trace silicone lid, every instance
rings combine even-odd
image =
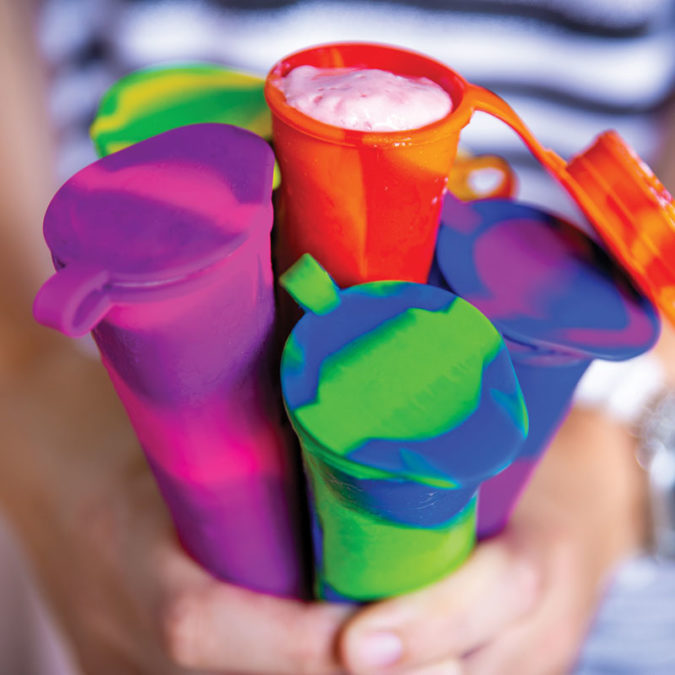
[[[248,234],[251,219],[267,215],[270,207],[273,155],[268,145],[256,135],[236,127],[217,124],[204,124],[183,127],[166,132],[99,160],[77,173],[63,185],[49,204],[44,221],[44,234],[52,253],[62,266],[80,260],[107,269],[115,280],[126,282],[168,281],[194,272],[214,262],[231,250]]]
[[[484,198],[511,198],[517,193],[517,178],[512,168],[504,158],[494,155],[484,155],[474,156],[464,149],[460,147],[450,170],[448,177],[447,189],[459,199],[466,201]]]
[[[272,223],[271,191],[274,155],[265,140],[252,133],[230,125],[205,124],[176,128],[101,159],[77,173],[62,186],[51,201],[44,219],[44,235],[59,271],[41,288],[33,308],[37,319],[70,335],[81,335],[89,331],[119,294],[141,300],[140,290],[151,293],[201,272],[229,255],[248,237],[257,232],[268,236]]]
[[[525,124],[504,100],[492,92],[462,80],[464,91],[461,105],[473,111],[482,111],[501,119],[519,135],[536,158],[547,170],[570,194],[608,245],[612,253],[627,269],[635,281],[659,306],[675,322],[675,266],[673,260],[675,229],[675,208],[672,198],[646,164],[638,157],[615,131],[607,131],[599,135],[588,149],[576,156],[568,163],[554,152],[542,146]]]
[[[659,319],[651,303],[630,284],[627,277],[602,249],[571,224],[556,216],[534,207],[508,200],[484,200],[465,203],[447,194],[443,207],[436,254],[436,263],[445,282],[456,293],[479,308],[515,346],[568,355],[572,358],[622,360],[641,353],[656,341],[659,331]]]
[[[360,478],[404,479],[442,487],[472,486],[503,469],[516,454],[527,432],[527,413],[506,347],[497,331],[479,311],[452,293],[431,286],[406,282],[371,282],[339,291],[327,274],[306,254],[280,279],[294,297],[311,310],[294,328],[284,348],[281,367],[282,389],[289,414],[306,447],[311,447],[324,461]]]
[[[609,131],[600,135],[589,148],[572,159],[567,168],[570,175],[583,186],[586,195],[595,208],[592,218],[593,224],[611,251],[626,268],[640,287],[652,298],[671,321],[675,321],[675,207],[673,199],[651,170],[614,131]]]

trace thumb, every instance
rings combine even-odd
[[[360,675],[392,672],[459,657],[488,641],[505,626],[529,610],[536,596],[537,581],[534,567],[526,557],[518,555],[504,536],[480,545],[466,564],[453,574],[419,591],[376,604],[353,617],[345,628],[341,641],[341,652],[350,672]]]

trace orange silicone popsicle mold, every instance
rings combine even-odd
[[[535,157],[570,194],[594,226],[614,256],[671,320],[675,322],[675,209],[671,195],[615,131],[603,132],[588,149],[574,157],[569,164],[552,150],[543,147],[509,105],[495,93],[471,83],[440,62],[414,52],[383,45],[363,43],[340,43],[311,48],[291,55],[274,66],[266,79],[265,94],[272,111],[275,147],[283,176],[279,202],[279,234],[278,255],[282,272],[306,251],[314,255],[341,286],[383,279],[396,279],[425,282],[432,258],[442,197],[457,149],[460,132],[477,110],[493,115],[515,130]],[[319,68],[379,68],[404,76],[429,78],[445,89],[452,99],[453,109],[444,118],[418,129],[378,133],[349,130],[322,123],[289,106],[276,83],[295,67],[308,64]]]

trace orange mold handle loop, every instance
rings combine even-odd
[[[503,121],[515,131],[522,139],[535,157],[550,171],[557,177],[566,168],[566,162],[554,152],[542,146],[511,107],[501,98],[489,90],[467,82],[464,99],[471,110],[485,112]]]
[[[465,201],[490,198],[513,198],[516,192],[517,184],[516,176],[506,160],[498,156],[491,155],[467,156],[460,152],[456,157],[449,174],[448,181],[448,189],[457,197]],[[495,172],[499,179],[498,183],[486,189],[477,186],[473,181],[485,171]]]
[[[534,156],[559,183],[563,186],[593,223],[603,218],[598,208],[568,171],[566,161],[553,151],[542,146],[518,115],[501,97],[482,87],[467,82],[464,98],[470,110],[485,112],[503,121],[517,133]]]

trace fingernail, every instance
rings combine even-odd
[[[354,656],[359,666],[368,669],[380,669],[395,664],[400,658],[403,652],[403,647],[400,639],[396,634],[389,632],[375,632],[365,636],[355,645]]]

